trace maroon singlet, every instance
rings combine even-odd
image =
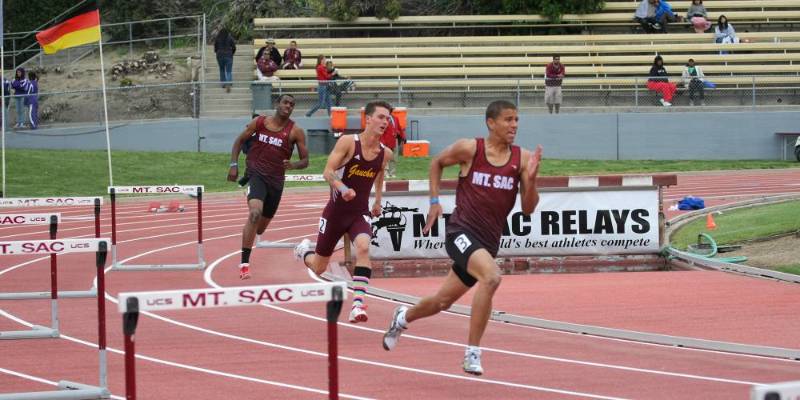
[[[374,181],[380,171],[381,172],[385,153],[383,144],[380,144],[380,151],[376,157],[370,161],[365,160],[359,135],[355,135],[355,150],[351,159],[342,167],[336,171],[344,184],[356,192],[356,197],[349,201],[345,201],[337,190],[332,189],[329,204],[330,207],[334,213],[348,214],[369,212],[369,198]]]
[[[248,173],[254,173],[260,175],[266,182],[282,189],[285,179],[285,174],[286,170],[283,164],[283,160],[287,160],[291,158],[292,152],[292,146],[290,140],[290,135],[295,124],[293,120],[289,119],[285,126],[279,131],[271,131],[266,126],[266,116],[259,116],[256,121],[256,129],[250,150],[248,152],[246,160]]]
[[[480,240],[492,256],[496,256],[499,246],[499,242],[509,213],[515,204],[518,191],[521,166],[521,149],[517,146],[512,144],[510,157],[504,166],[493,166],[486,157],[485,142],[483,138],[476,138],[476,150],[468,175],[459,178],[456,193],[456,207],[448,220],[447,229],[448,233],[466,230]]]

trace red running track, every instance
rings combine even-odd
[[[751,384],[800,379],[799,362],[641,344],[491,322],[485,338],[483,363],[487,373],[481,378],[466,376],[459,370],[469,320],[449,313],[415,323],[393,353],[380,348],[380,338],[396,304],[373,298],[368,300],[370,321],[362,325],[340,324],[341,390],[344,398],[406,399],[410,397],[531,399],[594,398],[680,399],[746,398]],[[326,353],[324,311],[319,303],[286,307],[258,307],[163,313],[142,316],[137,334],[138,370],[140,399],[287,399],[324,398],[326,387]],[[797,348],[800,329],[789,307],[800,298],[800,286],[721,273],[687,272],[527,276],[507,276],[494,301],[497,309],[537,317],[670,334]],[[117,292],[239,285],[237,269],[241,226],[245,217],[244,201],[237,195],[211,195],[204,204],[207,272],[114,272],[107,274],[110,390],[117,396],[125,395],[121,350],[122,346],[121,320],[114,303]],[[62,340],[0,341],[0,392],[44,390],[52,387],[47,383],[65,379],[92,384],[97,383],[96,330],[93,299],[61,300]],[[132,262],[188,263],[194,256],[193,204],[182,214],[148,214],[145,201],[120,205],[120,259]],[[713,204],[771,193],[800,193],[800,171],[779,171],[679,175],[679,186],[666,190],[665,199],[674,200],[688,194],[704,197]],[[318,216],[327,195],[323,192],[288,192],[265,238],[294,241],[315,234]],[[290,249],[256,249],[252,257],[254,278],[247,285],[311,281],[307,271],[291,257]],[[0,292],[47,289],[49,262],[18,256],[3,258],[0,267]],[[25,323],[49,324],[48,301],[0,301],[0,330],[23,329]],[[60,281],[64,290],[87,290],[93,278],[93,262],[90,254],[61,257]],[[413,294],[429,294],[442,278],[407,279],[373,280],[375,286]],[[44,227],[0,228],[0,240],[45,237]],[[91,220],[67,220],[59,230],[59,237],[93,235]],[[61,212],[68,217],[87,217],[92,210],[66,209]],[[110,232],[107,206],[102,231]]]

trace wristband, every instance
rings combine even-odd
[[[337,191],[342,194],[348,190],[350,188],[343,183],[340,184],[336,186]]]
[[[440,204],[439,198],[437,197],[434,197],[430,198],[430,205]]]
[[[231,162],[229,166],[230,167],[238,167],[238,162]]]

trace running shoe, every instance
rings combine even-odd
[[[483,374],[483,369],[481,365],[481,349],[471,350],[468,348],[465,352],[463,367],[464,372],[474,375],[479,376]]]
[[[240,276],[239,274],[239,276],[241,280],[246,280],[251,278],[250,273],[249,267],[249,263],[243,263],[239,265]]]
[[[368,316],[366,312],[366,306],[362,305],[360,306],[353,306],[350,313],[349,318],[349,322],[351,323],[368,322]]]
[[[311,243],[309,239],[304,239],[294,248],[294,252],[295,258],[299,261],[304,261],[304,256],[310,251],[310,243]]]
[[[401,326],[398,320],[399,315],[407,311],[409,307],[405,306],[398,306],[394,311],[392,319],[389,328],[385,334],[383,338],[383,348],[388,351],[392,350],[396,345],[402,333],[407,327]]]

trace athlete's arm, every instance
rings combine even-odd
[[[382,207],[381,205],[382,201],[383,183],[384,183],[385,173],[386,166],[393,157],[393,152],[387,148],[383,148],[384,156],[380,172],[378,173],[374,182],[375,192],[375,200],[372,209],[372,215],[376,217],[380,215]]]
[[[352,200],[355,196],[355,191],[345,185],[337,175],[335,171],[348,162],[355,150],[354,139],[354,135],[343,135],[338,139],[336,144],[329,156],[323,172],[324,179],[328,182],[332,189],[338,191],[342,196],[345,201]]]
[[[299,161],[295,162],[291,162],[290,160],[283,160],[284,166],[288,169],[303,169],[307,168],[309,162],[308,157],[308,151],[306,147],[305,140],[305,133],[303,129],[295,126],[292,131],[292,135],[294,143],[298,150]]]
[[[235,182],[238,176],[238,164],[239,154],[244,143],[256,132],[257,118],[255,118],[247,125],[242,133],[235,139],[232,147],[229,172],[227,179],[228,181]]]
[[[537,180],[542,154],[542,146],[538,145],[533,153],[526,150],[522,150],[521,171],[520,175],[521,179],[520,185],[521,205],[522,212],[526,215],[530,215],[535,209],[540,199],[537,187],[536,178]]]
[[[442,214],[442,208],[439,202],[439,188],[443,170],[447,167],[458,164],[461,165],[461,172],[468,168],[475,154],[477,145],[475,139],[460,139],[440,152],[431,162],[429,173],[429,186],[430,206],[426,225],[423,229],[423,233],[427,234],[433,225]]]

